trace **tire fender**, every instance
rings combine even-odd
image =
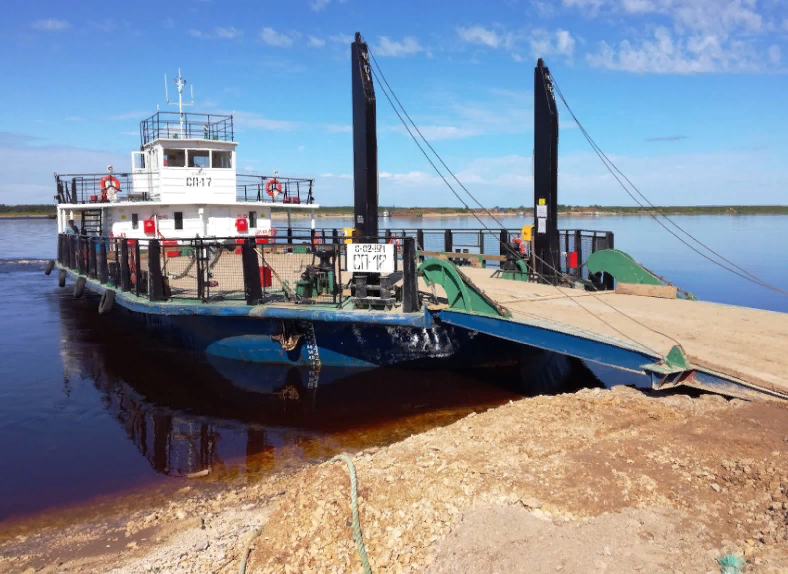
[[[50,275],[55,266],[55,261],[53,260],[49,260],[46,265],[44,272],[45,275],[48,276]]]
[[[84,293],[86,281],[85,277],[79,276],[75,281],[73,294],[74,298],[80,298]]]
[[[65,287],[67,274],[65,270],[61,269],[58,274],[58,284],[60,288]]]
[[[114,305],[115,296],[116,292],[114,290],[106,289],[102,295],[99,303],[98,312],[101,316],[109,313],[112,309]]]

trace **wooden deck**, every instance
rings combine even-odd
[[[577,329],[630,346],[635,342],[664,356],[677,342],[683,348],[692,365],[742,380],[754,386],[788,396],[788,314],[720,304],[619,294],[608,292],[590,294],[585,291],[493,278],[491,269],[463,267],[462,271],[490,298],[512,312],[514,320],[524,323],[553,325],[558,330]]]

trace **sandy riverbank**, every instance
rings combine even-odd
[[[716,557],[735,552],[748,561],[747,572],[780,573],[788,568],[788,405],[773,403],[748,403],[709,395],[693,399],[686,396],[651,397],[620,386],[613,391],[585,390],[576,394],[520,400],[411,437],[393,445],[356,454],[363,534],[374,572],[456,572],[508,572],[720,572]],[[360,564],[351,535],[348,475],[343,465],[325,463],[217,493],[198,488],[181,490],[160,506],[73,525],[66,529],[46,528],[0,543],[0,572],[237,572],[242,548],[257,525],[265,526],[251,553],[250,572],[359,572]]]

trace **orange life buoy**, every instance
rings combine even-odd
[[[100,184],[101,192],[101,200],[106,201],[110,192],[114,195],[120,192],[120,184],[118,179],[111,175],[103,177]]]
[[[271,196],[275,198],[282,193],[282,187],[280,182],[275,179],[270,179],[266,184],[265,188],[267,193]]]

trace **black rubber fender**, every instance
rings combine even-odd
[[[108,313],[113,309],[115,297],[116,292],[114,290],[106,289],[102,295],[99,303],[98,312],[101,316]]]
[[[58,284],[60,288],[65,287],[67,274],[65,269],[60,269],[58,275]]]
[[[44,272],[46,276],[50,275],[55,266],[55,261],[53,260],[49,260],[46,265]]]
[[[80,298],[84,294],[86,279],[87,278],[79,276],[75,281],[73,294],[74,298]]]

